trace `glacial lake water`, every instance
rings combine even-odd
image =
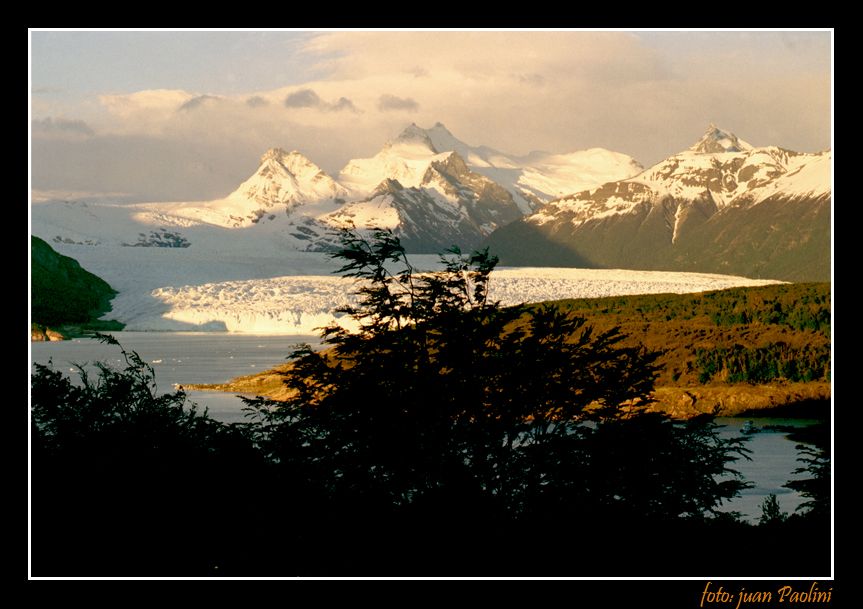
[[[221,383],[237,376],[263,371],[283,362],[297,343],[307,342],[315,346],[320,343],[316,336],[263,336],[223,333],[123,332],[112,333],[128,351],[135,351],[154,367],[159,392],[173,391],[175,384],[202,383]],[[760,503],[771,493],[776,494],[782,510],[790,513],[804,500],[796,493],[781,486],[796,476],[791,472],[798,467],[796,445],[784,432],[765,432],[750,435],[746,445],[751,452],[749,460],[739,460],[733,465],[754,487],[743,491],[742,496],[724,505],[723,510],[736,510],[753,521],[761,514]],[[122,357],[118,347],[100,343],[92,339],[76,339],[68,341],[31,343],[31,371],[33,362],[47,364],[50,359],[56,368],[67,374],[76,375],[74,364],[82,364],[87,368],[96,360],[121,367]],[[190,391],[187,397],[202,408],[206,407],[213,418],[227,422],[244,421],[243,402],[233,393]],[[745,420],[736,418],[720,418],[716,421],[724,426],[720,433],[728,437],[739,436]],[[775,425],[806,426],[816,421],[796,419],[752,419],[757,427],[769,424]]]
[[[223,383],[235,377],[263,371],[284,362],[296,344],[306,342],[316,347],[320,342],[317,336],[264,336],[223,333],[127,332],[111,332],[127,351],[134,351],[153,367],[158,388],[161,393],[173,391],[176,385],[196,383],[204,384]],[[50,358],[55,368],[73,376],[77,375],[75,364],[82,364],[87,370],[92,369],[92,362],[101,361],[117,367],[123,366],[122,354],[117,346],[104,344],[92,339],[81,338],[65,341],[31,343],[31,363],[47,364]],[[202,409],[206,407],[211,418],[227,422],[239,422],[244,420],[243,403],[235,394],[203,391],[187,391],[188,398]]]

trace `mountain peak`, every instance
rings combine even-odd
[[[272,168],[268,170],[269,174],[273,169],[270,163],[274,163],[289,173],[296,176],[302,174],[312,174],[323,173],[320,168],[303,154],[296,150],[288,152],[281,148],[276,147],[268,150],[263,154],[260,160],[261,168],[263,172],[268,165]]]
[[[305,161],[311,164],[311,162],[307,157],[297,150],[293,150],[289,152],[279,147],[274,147],[266,151],[262,156],[260,160],[262,164],[269,160],[273,160],[283,164],[288,163],[294,163],[298,161]]]
[[[701,139],[688,150],[697,153],[706,154],[713,153],[736,152],[751,150],[752,146],[739,138],[731,132],[721,129],[711,122]]]
[[[261,163],[257,171],[228,196],[228,199],[242,202],[238,210],[242,212],[252,209],[266,209],[276,205],[291,205],[328,200],[346,196],[347,191],[304,155],[296,150],[288,152],[281,148],[275,147],[266,151],[261,157]]]
[[[427,131],[421,128],[414,123],[412,123],[402,131],[393,142],[389,144],[390,147],[401,144],[414,145],[418,144],[428,148],[431,152],[436,154],[437,152]]]
[[[274,147],[269,149],[262,155],[260,159],[260,163],[263,164],[270,160],[274,160],[278,162],[285,156],[288,154],[284,149],[278,147]]]
[[[404,190],[404,186],[397,180],[392,178],[385,178],[374,190],[372,196],[376,196],[396,193]]]

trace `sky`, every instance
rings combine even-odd
[[[756,146],[774,145],[808,153],[832,147],[832,31],[30,31],[31,183],[35,196],[125,196],[128,200],[187,201],[224,197],[256,170],[261,155],[271,147],[298,150],[335,177],[350,158],[370,157],[411,122],[426,128],[440,121],[457,137],[471,145],[485,145],[518,156],[537,150],[561,153],[598,147],[628,154],[647,167],[692,145],[712,122]]]

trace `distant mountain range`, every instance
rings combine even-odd
[[[830,276],[830,218],[832,153],[804,154],[776,147],[755,148],[735,136],[712,125],[695,145],[634,176],[553,200],[526,217],[503,227],[490,236],[486,244],[501,256],[503,264],[571,266],[713,272],[790,280],[828,280]]]
[[[33,232],[47,240],[72,246],[160,247],[246,251],[329,251],[335,247],[333,230],[345,226],[391,228],[413,253],[436,253],[455,244],[466,250],[486,244],[509,265],[575,266],[704,271],[786,279],[829,279],[830,245],[831,153],[802,154],[775,147],[756,148],[713,125],[695,146],[646,170],[629,156],[599,148],[559,155],[537,152],[519,158],[484,146],[470,147],[438,123],[428,130],[412,124],[371,158],[350,160],[335,179],[299,152],[274,148],[263,154],[258,170],[225,199],[202,202],[150,203],[127,205],[81,201],[58,201],[33,204]]]

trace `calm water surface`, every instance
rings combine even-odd
[[[320,342],[317,336],[261,336],[220,333],[114,332],[113,334],[127,351],[135,351],[154,368],[159,391],[164,393],[174,390],[174,385],[197,383],[223,383],[235,377],[262,371],[284,362],[296,344],[306,342],[316,347]],[[75,376],[74,363],[85,365],[99,360],[121,368],[123,361],[119,348],[90,339],[76,339],[67,341],[32,343],[32,362],[47,364],[50,358],[56,368]],[[227,422],[243,421],[243,403],[235,394],[214,392],[188,391],[189,399],[208,411],[213,418]]]
[[[770,494],[775,494],[782,510],[791,513],[805,500],[797,492],[782,487],[787,481],[808,476],[793,474],[792,471],[803,464],[796,461],[798,454],[795,447],[800,443],[788,438],[786,433],[770,431],[762,431],[747,436],[746,448],[752,452],[748,455],[750,460],[740,459],[730,466],[741,473],[744,479],[753,483],[753,488],[742,491],[741,496],[722,507],[724,511],[738,511],[751,520],[756,520],[761,514],[760,504]],[[816,420],[773,418],[717,418],[716,422],[724,426],[719,433],[726,437],[740,436],[743,425],[747,420],[752,421],[756,427],[761,428],[766,425],[776,425],[798,427],[804,427],[820,422]]]
[[[154,368],[160,392],[172,391],[175,384],[204,383],[221,383],[238,376],[265,370],[283,362],[296,343],[307,342],[315,346],[321,344],[316,336],[255,336],[224,333],[185,333],[118,332],[112,333],[126,349],[135,351]],[[796,493],[781,486],[794,477],[793,470],[798,467],[796,445],[785,433],[765,431],[748,436],[747,446],[752,452],[749,460],[739,460],[733,466],[755,485],[738,498],[722,507],[726,510],[737,510],[750,519],[756,519],[760,514],[760,504],[767,495],[775,493],[783,510],[791,512],[804,500]],[[32,362],[47,363],[50,359],[58,370],[74,375],[74,365],[100,361],[122,366],[121,354],[116,346],[102,344],[92,339],[76,339],[71,341],[32,343]],[[228,393],[189,391],[189,399],[206,409],[213,418],[227,422],[243,421],[242,401],[235,395]],[[721,418],[716,421],[724,426],[720,432],[726,437],[739,436],[745,419]],[[816,422],[809,419],[751,419],[758,428],[768,424],[780,425],[805,426]]]

